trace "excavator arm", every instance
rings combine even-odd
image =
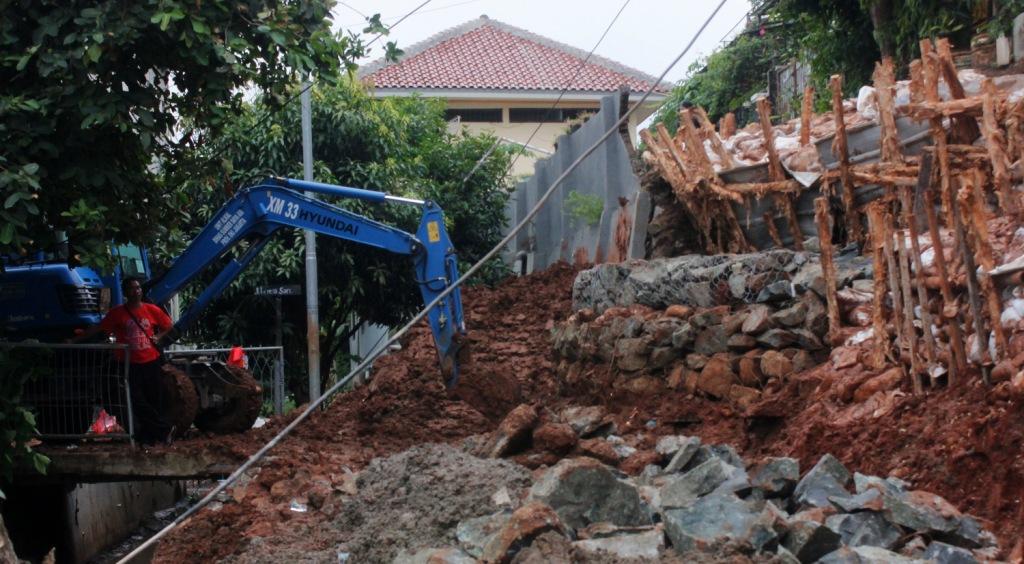
[[[224,205],[164,274],[149,285],[148,295],[154,302],[163,303],[243,241],[249,242],[246,250],[223,266],[213,281],[203,290],[194,303],[180,318],[165,340],[172,341],[194,321],[200,312],[228,286],[261,251],[274,233],[282,228],[308,229],[321,234],[411,257],[416,278],[425,305],[430,303],[459,278],[455,252],[444,225],[443,211],[434,203],[393,196],[382,192],[290,179],[270,178],[259,185],[243,189]],[[429,311],[427,319],[432,330],[442,369],[449,386],[454,386],[458,377],[457,357],[460,338],[465,332],[460,294],[457,288]],[[381,203],[390,202],[421,207],[422,216],[418,231],[414,235],[305,195],[300,191],[305,191]]]

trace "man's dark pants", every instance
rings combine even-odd
[[[162,378],[162,358],[146,363],[129,363],[129,382],[134,419],[135,440],[147,444],[166,441],[171,430],[171,424],[163,417]]]

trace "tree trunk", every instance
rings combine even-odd
[[[895,43],[892,30],[892,13],[893,11],[892,0],[868,0],[867,5],[874,30],[873,35],[883,57],[895,57]]]

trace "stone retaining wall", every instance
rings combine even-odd
[[[657,393],[666,388],[749,405],[760,398],[761,391],[794,373],[812,367],[827,358],[828,350],[822,340],[828,329],[820,267],[815,254],[773,251],[751,255],[687,256],[655,261],[602,265],[579,274],[574,285],[574,314],[564,323],[552,328],[553,349],[559,362],[559,370],[570,386],[580,383],[589,364],[610,364],[615,374],[613,386],[637,393]],[[840,283],[844,285],[871,275],[866,262],[850,257],[839,262]]]

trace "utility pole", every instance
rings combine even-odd
[[[307,345],[309,392],[310,401],[316,400],[321,394],[319,334],[316,240],[315,233],[311,230],[304,230],[305,250],[305,282],[307,333]],[[302,83],[301,102],[301,118],[304,179],[313,182],[313,164],[311,110],[311,82]],[[306,191],[305,196],[313,197],[313,193]]]

